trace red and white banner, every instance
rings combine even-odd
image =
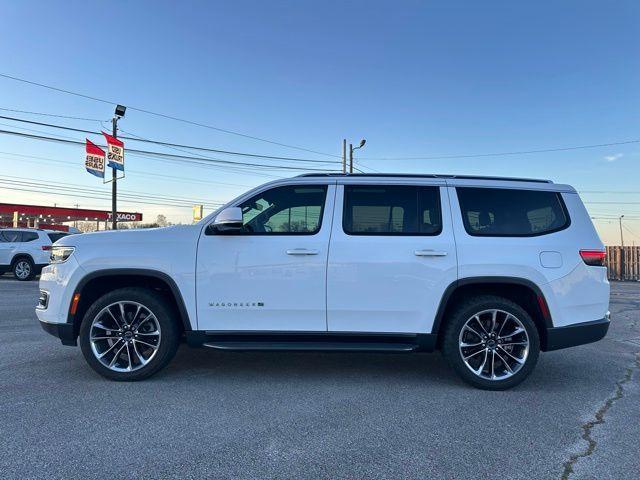
[[[124,171],[124,143],[116,138],[104,132],[102,132],[107,142],[108,148],[108,166],[116,169]]]
[[[85,166],[87,171],[92,174],[99,177],[104,178],[105,168],[105,158],[106,156],[104,151],[88,139],[86,139],[86,151]]]

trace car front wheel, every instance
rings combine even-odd
[[[18,258],[13,264],[12,270],[15,278],[20,281],[27,281],[33,279],[35,275],[35,267],[33,263],[30,259],[26,258]]]
[[[98,299],[88,310],[83,319],[79,334],[80,345],[85,359],[94,370],[105,377],[114,380],[130,381],[148,378],[164,367],[175,354],[179,343],[180,331],[173,317],[172,310],[158,292],[142,288],[122,288],[106,294]]]
[[[455,308],[446,325],[442,348],[444,356],[457,373],[468,383],[478,388],[490,390],[502,390],[510,388],[522,382],[531,372],[537,362],[540,349],[540,343],[537,329],[529,314],[517,304],[505,298],[487,295],[471,298]]]

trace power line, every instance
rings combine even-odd
[[[59,195],[82,198],[90,198],[96,200],[110,200],[108,193],[84,188],[72,187],[67,187],[56,184],[56,191],[51,191],[51,186],[45,183],[35,182],[28,182],[12,180],[4,180],[0,179],[0,189],[23,191],[28,191],[50,195]],[[137,204],[158,205],[170,207],[186,207],[190,208],[195,204],[202,204],[212,208],[217,208],[222,204],[182,201],[171,201],[160,199],[156,201],[151,198],[141,198],[137,195],[123,194],[123,200],[128,201],[133,204]]]
[[[182,160],[188,163],[195,163],[188,160],[198,161],[200,163],[205,162],[227,165],[232,165],[280,170],[315,171],[327,172],[328,170],[324,169],[305,167],[304,168],[285,165],[270,165],[242,162],[238,162],[208,157],[199,157],[182,155],[178,155],[151,151],[135,149],[128,149],[129,154],[140,154],[149,156],[164,157]],[[11,135],[45,141],[78,145],[85,146],[84,142],[73,140],[69,140],[47,136],[36,135],[6,130],[0,130],[0,134]]]
[[[227,186],[235,187],[252,188],[253,185],[240,184],[223,182],[212,180],[207,180],[171,175],[166,175],[131,169],[127,169],[127,173],[132,173],[136,176],[165,178],[171,180],[180,180],[183,182],[199,183],[208,185]],[[39,160],[43,162],[59,164],[64,165],[69,168],[77,169],[77,162],[69,162],[53,158],[21,154],[9,152],[0,151],[0,154],[15,156],[30,159]],[[27,162],[30,160],[22,160]]]
[[[173,143],[156,140],[147,139],[131,133],[121,128],[118,129],[133,136],[120,136],[117,138],[121,139],[149,143],[163,146],[172,147],[187,148],[193,150],[256,158],[271,159],[315,163],[325,164],[334,163],[340,163],[339,161],[329,160],[319,160],[300,158],[266,155],[225,150],[215,149],[207,147],[202,147],[190,145]],[[88,134],[100,135],[103,133],[94,131],[47,123],[6,116],[0,116],[0,119],[4,119],[24,123],[71,131]],[[95,120],[102,124],[102,120]]]
[[[603,205],[607,204],[614,205],[640,205],[640,202],[624,202],[604,201],[585,201],[582,203],[589,204],[599,204]]]
[[[44,190],[32,188],[26,188],[8,187],[0,185],[0,190],[16,191],[37,193],[51,195],[62,196],[76,198],[84,198],[96,200],[102,200],[108,201],[111,197],[106,197],[102,198],[90,195],[86,195],[70,193],[57,192],[53,192],[50,190]],[[169,207],[190,208],[193,206],[187,205],[175,205],[164,203],[133,200],[125,201],[124,198],[122,203],[127,203],[132,205],[143,204]]]
[[[10,112],[27,114],[34,115],[52,117],[57,118],[61,118],[75,120],[97,122],[101,122],[102,120],[91,118],[72,116],[56,114],[29,111],[14,109],[4,108],[0,107],[0,110]]]
[[[127,105],[128,109],[155,116],[176,121],[217,131],[241,137],[285,147],[299,150],[326,156],[339,157],[339,155],[330,154],[301,147],[278,142],[250,135],[197,122],[166,114],[155,112],[148,110]],[[107,104],[114,105],[119,103],[100,98],[40,83],[2,73],[0,73],[1,77],[28,84],[79,97]]]
[[[143,192],[128,190],[122,190],[122,194],[142,198],[146,198],[185,202],[190,204],[197,203],[204,203],[214,205],[221,205],[225,202],[210,199],[188,198],[163,195],[154,195]],[[65,182],[53,181],[46,179],[40,179],[30,178],[8,175],[0,175],[0,180],[11,181],[16,180],[39,182],[43,182],[42,185],[64,186],[73,187],[102,194],[106,192],[95,189],[92,189],[82,185]]]
[[[634,139],[625,141],[578,146],[562,147],[544,149],[502,152],[473,154],[459,154],[449,155],[427,156],[403,157],[360,157],[360,160],[371,160],[375,161],[382,160],[437,160],[452,159],[475,158],[483,157],[506,156],[520,155],[540,153],[547,153],[585,149],[606,147],[623,145],[640,143],[640,139]]]
[[[595,191],[583,190],[579,190],[579,193],[584,194],[582,193],[591,194],[640,194],[640,190],[632,191]]]
[[[623,228],[627,230],[630,233],[637,238],[640,238],[640,235],[639,235],[633,230],[629,227],[627,225],[623,224]]]
[[[91,189],[74,187],[67,187],[60,185],[55,185],[55,192],[51,192],[51,186],[40,182],[29,182],[13,180],[6,180],[0,179],[0,187],[5,188],[9,187],[36,188],[49,189],[44,192],[54,194],[60,192],[66,192],[71,195],[76,194],[85,195],[92,195],[94,199],[98,199],[108,201],[110,198],[106,192]],[[174,200],[170,200],[157,197],[142,197],[132,194],[124,194],[123,198],[132,202],[156,205],[189,207],[195,204],[202,204],[212,208],[216,208],[223,204],[206,202]]]
[[[243,173],[249,172],[254,176],[259,176],[275,178],[286,178],[280,176],[269,174],[262,172],[258,172],[247,167],[234,167],[224,166],[207,163],[197,162],[186,160],[165,159],[157,158],[153,156],[146,155],[139,153],[134,153],[134,156],[137,156],[150,159],[155,161],[175,163],[188,163],[201,168],[214,168],[218,170]],[[23,127],[13,127],[26,131],[53,135],[58,138],[42,137],[51,141],[59,141],[59,139],[71,139],[65,141],[68,143],[79,143],[84,145],[84,142],[79,142],[72,137],[53,134],[39,130],[31,129]],[[196,154],[205,159],[216,160],[215,159],[198,154]],[[0,125],[9,126],[13,126],[1,122]],[[201,160],[201,158],[196,158],[196,160]],[[135,150],[129,149],[130,152]],[[271,167],[276,168],[276,166]]]

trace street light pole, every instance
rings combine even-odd
[[[349,147],[349,152],[350,150],[349,157],[349,173],[353,173],[353,151],[354,149],[352,144],[350,142]]]
[[[115,167],[112,167],[112,229],[117,231],[117,171]],[[112,136],[117,139],[117,122],[119,117],[115,114],[112,120]]]
[[[366,143],[366,139],[362,139],[358,147],[353,147],[353,145],[349,144],[350,155],[349,156],[349,173],[353,173],[353,154],[354,150],[362,148]]]
[[[117,170],[114,165],[112,168],[112,229],[117,231]],[[124,117],[126,111],[126,107],[122,105],[118,104],[115,109],[114,116],[112,120],[112,136],[117,139],[117,123],[120,118]]]

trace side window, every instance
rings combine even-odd
[[[8,230],[3,230],[5,231],[0,232],[0,236],[4,242],[9,242],[11,243],[20,242],[22,237],[21,232]]]
[[[49,233],[47,234],[52,243],[54,243],[61,238],[62,238],[68,235],[65,233]]]
[[[439,187],[404,186],[392,185],[345,185],[344,190],[343,227],[345,233],[352,235],[438,235],[442,229],[442,224]]]
[[[533,236],[555,232],[568,226],[569,220],[560,193],[529,190],[460,187],[456,189],[462,213],[463,220],[467,234],[479,236]]]
[[[38,239],[38,234],[34,232],[22,232],[22,242],[30,242]]]
[[[254,235],[282,234],[295,235],[311,235],[316,233],[320,230],[327,189],[327,185],[298,185],[277,187],[261,193],[239,205],[243,213],[243,234]]]

